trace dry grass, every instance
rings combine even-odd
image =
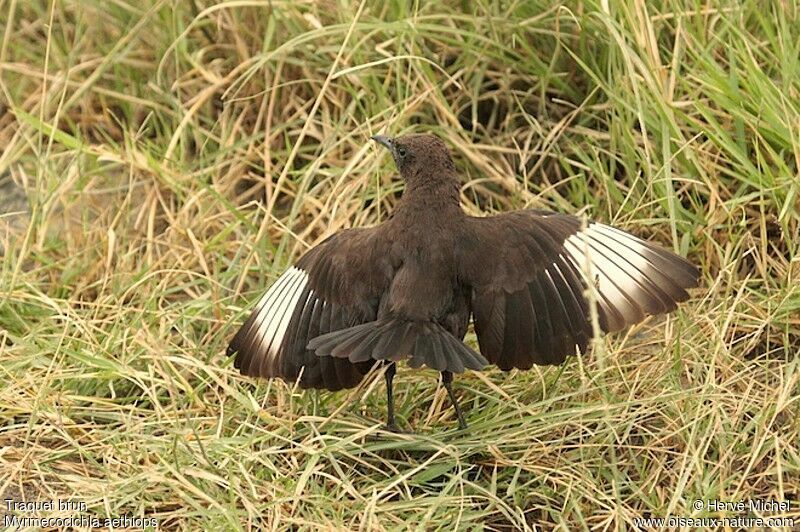
[[[695,499],[734,501],[758,498],[795,501],[787,515],[800,521],[800,287],[800,43],[800,7],[795,1],[698,3],[689,1],[435,3],[306,1],[186,2],[12,2],[0,2],[0,253],[0,469],[2,498],[85,501],[91,516],[154,516],[163,528],[526,528],[630,528],[636,516],[720,515],[691,508]],[[678,312],[601,341],[592,354],[557,368],[464,375],[456,383],[472,429],[466,434],[455,433],[452,411],[432,372],[401,370],[396,381],[398,419],[418,433],[391,437],[378,429],[385,412],[383,381],[376,374],[354,390],[335,394],[300,391],[282,382],[252,382],[237,375],[223,349],[256,296],[303,251],[339,228],[375,224],[387,216],[401,191],[389,161],[367,141],[370,134],[433,131],[452,145],[465,178],[462,198],[471,214],[534,206],[589,214],[681,251],[703,270],[702,288]]]

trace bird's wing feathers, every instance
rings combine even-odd
[[[346,359],[318,356],[306,348],[309,341],[319,335],[375,320],[381,295],[385,290],[392,274],[387,252],[380,248],[375,229],[351,229],[337,233],[309,251],[271,286],[257,303],[249,318],[234,337],[228,348],[228,354],[236,354],[235,365],[243,374],[268,378],[279,377],[293,382],[300,376],[300,386],[335,390],[355,386],[370,367],[370,363],[354,364]]]
[[[577,349],[584,351],[592,334],[589,318],[589,305],[585,292],[589,282],[594,285],[600,325],[603,332],[615,331],[642,320],[646,315],[668,312],[688,296],[686,289],[697,285],[698,271],[690,263],[673,253],[612,227],[593,222],[584,227],[580,219],[574,216],[527,209],[489,218],[470,218],[465,226],[461,260],[462,278],[473,290],[472,310],[481,353],[502,369],[529,368],[534,364],[558,364]]]

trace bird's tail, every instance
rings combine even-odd
[[[467,369],[479,370],[489,364],[485,358],[467,346],[440,325],[430,322],[410,321],[393,318],[387,318],[328,333],[312,339],[308,345],[308,349],[315,351],[317,355],[349,359],[352,363],[374,360],[391,360],[396,361],[408,359],[411,367],[427,366],[438,371],[461,372]]]

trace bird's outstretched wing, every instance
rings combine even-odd
[[[615,331],[642,320],[646,315],[668,312],[688,296],[686,289],[697,285],[699,273],[696,268],[679,256],[618,229],[593,222],[582,228],[582,221],[574,216],[536,210],[524,210],[487,218],[469,218],[465,225],[460,260],[461,277],[472,289],[472,312],[481,352],[488,360],[503,369],[519,368],[528,369],[534,364],[559,364],[578,347],[583,353],[593,332],[589,319],[589,303],[585,293],[589,281],[594,285],[601,330],[606,332]]]
[[[291,382],[299,379],[300,387],[336,390],[357,385],[374,362],[355,364],[345,358],[321,357],[306,348],[311,339],[323,334],[371,321],[376,319],[381,297],[389,283],[392,270],[387,251],[381,248],[376,228],[346,230],[335,234],[313,248],[276,280],[257,303],[249,318],[234,337],[228,348],[228,355],[236,354],[234,365],[245,375],[268,378],[279,377]]]

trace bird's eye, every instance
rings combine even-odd
[[[402,158],[406,156],[406,152],[405,148],[399,146],[397,150],[398,156]]]

